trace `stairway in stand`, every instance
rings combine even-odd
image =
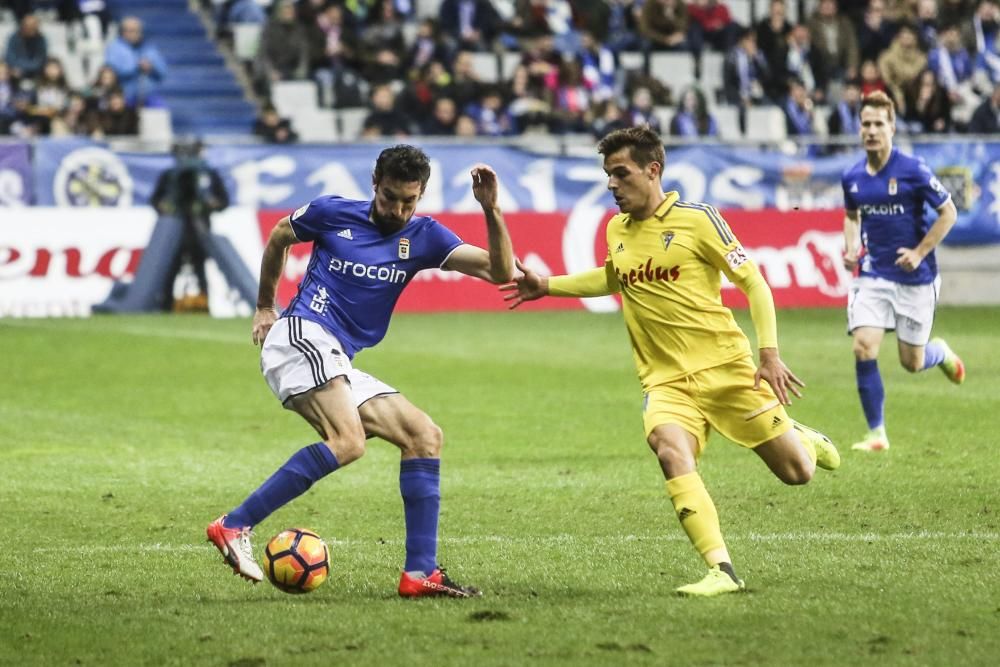
[[[145,39],[156,46],[165,58],[169,68],[161,88],[161,92],[170,110],[174,134],[196,134],[201,136],[223,134],[250,134],[256,114],[254,106],[246,99],[242,88],[233,73],[227,68],[215,42],[211,39],[197,15],[189,9],[187,0],[120,0],[116,4],[119,18],[132,15],[143,21]]]

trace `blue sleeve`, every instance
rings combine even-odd
[[[427,268],[439,268],[456,248],[463,244],[462,240],[452,231],[434,219],[430,219],[426,232],[427,236]]]
[[[931,170],[926,164],[921,163],[917,166],[916,173],[916,188],[921,198],[935,210],[939,208],[950,198],[950,194],[943,186]]]
[[[849,211],[856,211],[859,207],[849,191],[849,171],[845,171],[842,175],[842,187],[845,209]]]
[[[326,221],[335,214],[335,209],[330,204],[330,197],[323,197],[314,199],[294,212],[289,216],[290,224],[295,235],[300,241],[310,242],[315,240],[330,228]]]

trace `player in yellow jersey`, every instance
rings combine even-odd
[[[779,358],[774,305],[769,286],[717,210],[704,204],[681,201],[676,192],[663,193],[660,182],[665,158],[662,139],[646,126],[614,131],[597,145],[619,213],[607,225],[608,256],[603,267],[566,276],[545,278],[517,263],[523,275],[501,287],[511,308],[546,295],[584,297],[621,293],[624,317],[644,395],[643,416],[648,444],[658,458],[676,514],[687,535],[710,569],[701,581],[676,589],[683,595],[712,596],[743,589],[723,539],[716,509],[696,469],[711,427],[730,439],[754,451],[783,483],[801,485],[812,478],[816,465],[831,470],[840,466],[839,453],[827,437],[790,419],[784,409],[803,384]],[[750,343],[721,300],[721,274],[725,274],[748,298],[759,349],[759,365],[754,364]]]

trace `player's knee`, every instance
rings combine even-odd
[[[786,484],[794,486],[807,484],[812,478],[815,470],[815,466],[810,460],[799,458],[788,463],[779,478]]]
[[[363,456],[366,450],[365,445],[365,436],[363,431],[341,434],[325,438],[324,443],[333,453],[337,459],[341,467],[359,459]]]
[[[860,361],[869,361],[877,358],[879,349],[877,345],[872,345],[855,337],[853,345],[853,350],[855,358]]]
[[[669,477],[684,474],[691,466],[691,454],[683,447],[667,438],[659,437],[654,433],[648,437],[647,442],[653,452],[657,457],[663,470]]]
[[[904,369],[911,373],[915,373],[923,369],[923,359],[910,358],[906,358],[901,358],[900,363]]]
[[[428,418],[425,423],[412,433],[408,449],[419,458],[439,458],[441,454],[444,438],[443,430]]]

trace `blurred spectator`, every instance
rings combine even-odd
[[[477,137],[477,128],[476,123],[470,116],[463,114],[458,117],[456,124],[456,136],[467,138]]]
[[[595,102],[603,101],[614,95],[616,71],[614,54],[605,46],[599,43],[589,31],[582,31],[580,35],[580,48],[577,55],[582,71],[583,81]]]
[[[860,72],[860,77],[861,93],[863,97],[875,91],[881,91],[889,94],[888,88],[883,78],[875,61],[870,60],[866,60],[861,63]]]
[[[975,3],[974,0],[940,0],[938,7],[938,17],[941,25],[961,25],[970,19],[974,12]]]
[[[630,99],[630,103],[626,118],[631,126],[636,126],[647,125],[655,132],[660,133],[661,129],[659,119],[655,113],[653,96],[650,90],[645,87],[638,87],[633,92]]]
[[[423,124],[422,133],[431,136],[452,136],[456,134],[457,108],[453,99],[449,97],[438,97],[434,102],[433,111],[429,119]]]
[[[897,105],[897,112],[899,116],[905,116],[907,112],[905,90],[909,83],[914,80],[927,65],[927,58],[920,48],[916,32],[909,24],[902,24],[890,47],[878,60],[878,68],[891,96]]]
[[[606,35],[602,40],[613,52],[638,50],[643,46],[638,35],[642,3],[632,0],[608,0],[609,11]]]
[[[215,8],[214,18],[216,26],[216,38],[227,39],[232,37],[232,24],[250,24],[263,25],[267,19],[267,15],[261,4],[256,0],[214,0]]]
[[[841,98],[831,111],[827,123],[829,135],[850,135],[857,136],[860,131],[860,111],[861,93],[860,80],[852,79],[845,82]]]
[[[968,132],[974,134],[995,134],[1000,133],[1000,84],[994,85],[994,87],[991,95],[981,103],[974,112],[967,128]]]
[[[273,14],[261,32],[260,41],[257,58],[257,73],[264,90],[269,90],[271,83],[285,80],[306,79],[309,51],[309,40],[305,28],[296,18],[295,3],[291,0],[280,0],[273,10]]]
[[[681,137],[718,136],[719,130],[715,118],[709,113],[704,94],[697,87],[690,87],[684,91],[675,113],[670,123],[670,135]]]
[[[22,19],[33,11],[33,4],[35,4],[35,0],[0,0],[0,8],[7,7],[13,12],[16,21],[20,23]]]
[[[384,84],[373,86],[371,94],[371,111],[364,121],[362,131],[362,136],[367,138],[376,137],[405,137],[411,134],[410,122],[408,116],[396,108],[396,96],[391,86]]]
[[[649,47],[653,50],[663,50],[667,51],[684,50],[688,48],[688,33],[691,23],[688,8],[683,0],[645,0],[642,7],[639,23],[640,34],[649,42]]]
[[[471,52],[463,50],[457,53],[453,63],[452,80],[449,89],[450,96],[454,98],[457,105],[461,108],[478,99],[483,85],[475,71]]]
[[[516,68],[510,84],[509,96],[511,100],[507,109],[516,123],[517,132],[522,133],[540,130],[547,131],[550,123],[551,105],[546,95],[544,85],[531,78],[525,65],[520,65]]]
[[[363,74],[368,83],[373,86],[382,84],[399,82],[404,78],[403,64],[397,50],[387,47],[377,47],[370,55],[363,67]]]
[[[70,92],[66,106],[61,115],[54,117],[51,124],[51,136],[69,136],[74,135],[85,136],[90,134],[93,129],[95,120],[95,114],[89,107],[85,96],[78,92]]]
[[[17,86],[10,74],[10,69],[4,61],[0,61],[0,135],[10,134],[11,126],[18,116],[18,112],[15,106],[15,102],[17,95]]]
[[[205,272],[206,250],[203,244],[210,231],[211,214],[229,206],[229,196],[220,173],[202,158],[202,141],[195,139],[182,139],[175,143],[172,150],[176,164],[160,173],[149,202],[161,216],[176,216],[183,224],[183,233],[180,249],[165,283],[162,301],[169,311],[173,299],[173,287],[177,276],[185,263],[190,264],[197,279],[199,294],[196,299],[207,310],[207,281]]]
[[[768,84],[769,74],[766,61],[763,56],[757,49],[755,33],[747,28],[742,34],[737,43],[727,54],[724,63],[724,95],[727,103],[739,106],[740,131],[745,132],[746,122],[746,111],[751,105],[766,103],[765,88]]]
[[[546,0],[516,0],[516,7],[514,15],[509,23],[508,28],[521,38],[532,38],[544,35],[551,35],[547,17]]]
[[[974,79],[976,85],[982,89],[987,89],[991,83],[1000,82],[1000,47],[998,43],[1000,35],[1000,2],[996,0],[979,0],[971,25],[966,22],[966,32],[964,38],[966,45],[975,55]]]
[[[500,28],[501,23],[499,15],[488,0],[443,0],[439,9],[439,24],[443,33],[450,37],[458,48],[479,51],[489,49]]]
[[[10,69],[10,74],[14,80],[32,80],[40,75],[47,60],[48,49],[47,40],[40,32],[40,25],[38,17],[33,14],[27,14],[21,19],[19,29],[10,35],[6,47],[5,61]]]
[[[826,91],[829,83],[826,64],[820,51],[813,47],[809,30],[802,24],[796,24],[790,33],[787,45],[788,49],[783,71],[771,72],[770,85],[766,88],[771,99],[782,99],[788,94],[787,82],[791,76],[802,82],[810,96],[816,101],[821,102],[826,99]]]
[[[467,106],[463,113],[475,121],[478,136],[485,136],[498,137],[513,134],[515,130],[515,124],[512,116],[504,107],[503,98],[499,90],[491,87],[484,89],[479,100]]]
[[[818,7],[807,23],[814,48],[820,53],[827,66],[827,70],[830,80],[839,81],[857,76],[860,59],[858,42],[854,27],[847,17],[838,14],[836,0],[820,0]]]
[[[441,36],[437,21],[431,18],[426,18],[419,23],[414,42],[409,51],[406,66],[412,76],[414,72],[422,69],[432,61],[451,62],[452,54],[450,48]]]
[[[538,85],[544,87],[549,79],[555,75],[562,60],[560,54],[555,50],[553,39],[549,36],[544,35],[525,40],[522,50],[521,65],[526,67],[528,76],[532,85]]]
[[[687,6],[691,18],[690,47],[693,53],[699,56],[706,42],[717,51],[726,52],[733,46],[742,28],[733,21],[728,6],[718,0],[694,0]]]
[[[937,0],[917,0],[915,23],[915,28],[917,32],[919,41],[922,49],[926,51],[936,47],[938,39],[938,9]]]
[[[559,133],[571,132],[576,133],[587,132],[590,121],[589,112],[591,104],[591,96],[583,81],[582,73],[579,62],[574,59],[562,62],[550,86],[552,97],[553,119],[555,123],[555,131]]]
[[[859,48],[861,60],[868,59],[875,60],[889,47],[897,29],[897,25],[885,17],[885,0],[870,0],[864,14],[864,19],[859,31]]]
[[[599,140],[611,132],[631,126],[622,109],[618,102],[614,99],[609,99],[597,105],[594,119],[591,123],[590,130],[595,139]]]
[[[928,54],[928,66],[935,74],[939,83],[945,88],[952,103],[952,116],[954,121],[965,124],[981,100],[973,88],[973,64],[970,54],[962,46],[960,32],[956,25],[944,25],[939,33],[939,45]]]
[[[788,94],[784,101],[783,108],[786,121],[786,131],[788,136],[808,136],[816,133],[814,114],[814,105],[801,81],[793,77],[787,82]]]
[[[95,125],[92,135],[95,139],[111,136],[129,136],[138,134],[138,111],[134,108],[127,106],[125,94],[121,90],[112,92],[109,96],[107,107],[96,112],[95,119]]]
[[[94,82],[86,91],[86,97],[88,101],[88,106],[94,110],[105,108],[107,103],[107,99],[111,92],[118,90],[121,88],[116,71],[108,65],[103,65],[97,72]]]
[[[951,113],[951,103],[946,90],[939,85],[932,70],[925,68],[906,88],[905,113],[901,120],[909,132],[914,134],[925,133],[943,133],[950,132],[952,128]]]
[[[69,102],[70,89],[66,81],[65,73],[60,60],[50,57],[46,61],[42,71],[35,83],[31,96],[31,103],[27,112],[26,123],[33,126],[33,133],[37,135],[48,135],[51,131],[52,120],[63,113]]]
[[[281,117],[276,108],[271,104],[266,104],[262,107],[260,115],[254,122],[253,133],[267,142],[273,144],[286,144],[298,141],[298,134],[293,130],[289,120]]]
[[[105,61],[116,73],[129,106],[163,106],[163,100],[156,91],[167,73],[166,61],[154,45],[146,43],[143,36],[143,27],[141,21],[134,17],[125,17],[119,24],[120,35],[106,46]]]
[[[784,76],[787,72],[788,60],[789,36],[792,30],[792,24],[786,19],[786,6],[784,0],[772,0],[769,4],[768,16],[757,23],[755,27],[755,32],[758,48],[766,60],[770,71],[776,79]],[[780,90],[779,97],[784,94],[784,90]]]
[[[433,60],[420,70],[415,79],[405,88],[400,101],[402,107],[408,110],[418,123],[423,124],[429,121],[434,111],[435,100],[445,97],[453,100],[451,86],[451,75],[445,68],[441,61]]]
[[[330,4],[318,15],[306,30],[309,46],[309,68],[318,84],[321,106],[335,106],[339,107],[362,106],[366,97],[365,87],[358,73],[359,62],[359,50],[354,30],[347,24],[347,16],[340,4]]]
[[[364,46],[370,50],[383,49],[390,49],[394,54],[403,54],[406,50],[406,45],[403,35],[403,18],[397,10],[394,0],[376,0],[367,18],[366,25],[362,31],[361,40]]]

